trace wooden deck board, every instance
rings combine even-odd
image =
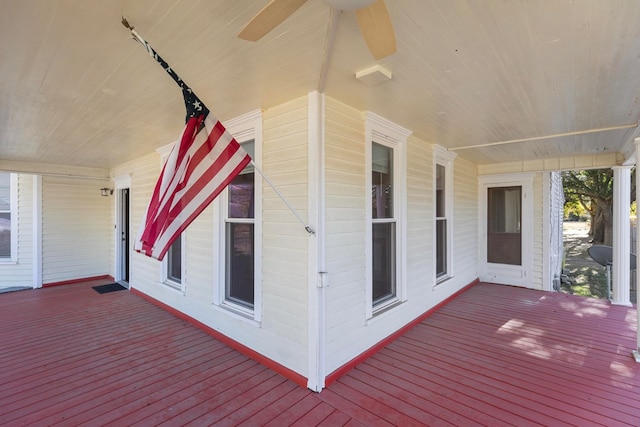
[[[482,283],[474,286],[318,394],[306,390],[232,349],[198,329],[126,291],[100,295],[90,288],[103,280],[43,289],[0,294],[0,395],[0,425],[88,425],[97,426],[200,425],[249,426],[262,425],[387,426],[391,425],[590,426],[640,426],[640,367],[630,355],[635,345],[635,308],[612,306],[605,301]]]

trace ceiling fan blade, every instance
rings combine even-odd
[[[381,59],[395,52],[396,50],[396,42],[392,23],[385,4],[383,0],[378,0],[370,6],[355,11],[359,26],[365,40],[369,48],[375,59]]]
[[[306,0],[273,0],[268,4],[245,25],[238,35],[239,38],[250,41],[257,41],[276,27],[292,14],[306,2]]]

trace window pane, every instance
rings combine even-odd
[[[11,257],[11,214],[7,212],[8,213],[0,213],[0,257]]]
[[[447,224],[446,219],[437,219],[436,222],[436,277],[440,277],[447,274]]]
[[[521,217],[521,187],[496,187],[488,189],[487,248],[487,262],[494,263],[516,265],[521,265],[522,260]]]
[[[229,218],[254,218],[254,173],[239,174],[231,183],[228,188],[229,210],[228,214]]]
[[[10,211],[10,173],[0,173],[0,211]]]
[[[393,218],[393,183],[392,179],[393,173],[393,150],[389,147],[384,146],[373,142],[372,147],[372,218]]]
[[[395,223],[374,223],[372,235],[373,239],[372,267],[373,269],[373,305],[375,306],[394,297],[396,293],[395,272]]]
[[[181,248],[182,250],[181,236],[178,236],[177,238],[171,246],[168,253],[167,274],[167,278],[171,280],[176,282],[181,283]]]
[[[445,166],[437,164],[436,167],[436,216],[441,218],[446,216],[445,207]]]
[[[253,308],[254,300],[254,225],[243,223],[227,223],[227,250],[226,257],[227,261],[226,276],[226,288],[225,295],[226,299],[247,307]]]

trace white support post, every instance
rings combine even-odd
[[[636,350],[633,351],[633,356],[636,362],[640,362],[640,304],[636,301],[636,322],[637,335]],[[640,173],[636,170],[636,201],[640,201]],[[636,151],[635,150],[636,165],[637,169],[638,161],[640,158],[640,138],[634,139]],[[636,239],[635,252],[637,256],[640,255],[640,239]],[[636,284],[640,284],[640,268],[636,268]],[[637,217],[636,222],[636,232],[640,232],[640,222]],[[636,285],[636,300],[638,299],[638,285]]]
[[[631,176],[631,166],[616,166],[612,168],[613,170],[613,243],[612,264],[613,286],[613,297],[611,303],[617,305],[631,306],[630,297],[630,202]]]

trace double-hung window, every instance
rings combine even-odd
[[[255,168],[250,163],[241,173],[234,178],[227,188],[227,204],[225,224],[225,282],[224,301],[241,309],[252,311],[254,307],[255,288],[254,290],[255,276],[254,271],[255,257]],[[253,158],[255,143],[253,140],[241,144],[242,148]]]
[[[367,113],[365,127],[367,168],[366,183],[367,193],[366,208],[368,223],[366,238],[367,245],[366,294],[367,301],[366,314],[368,319],[388,309],[405,299],[404,271],[406,264],[406,257],[403,250],[405,243],[405,203],[406,171],[405,146],[410,132],[372,113]]]
[[[185,282],[183,276],[184,255],[183,254],[184,250],[185,236],[183,231],[174,241],[167,252],[163,260],[161,270],[162,268],[160,281],[165,285],[183,292],[183,294],[186,290]],[[175,142],[161,147],[156,150],[160,155],[161,159],[161,165],[164,165],[172,149],[179,143]]]
[[[218,225],[214,237],[215,245],[214,268],[216,280],[213,302],[215,306],[238,318],[254,322],[261,322],[261,229],[262,195],[261,178],[256,169],[260,164],[262,144],[262,118],[260,110],[242,116],[225,123],[225,127],[231,133],[253,160],[231,182],[215,202]]]
[[[453,193],[453,161],[455,154],[448,151],[440,146],[435,146],[434,153],[434,169],[435,205],[434,209],[435,217],[435,261],[435,268],[436,282],[440,282],[452,276],[452,229]]]
[[[396,229],[397,219],[395,214],[397,209],[394,209],[394,173],[393,148],[373,142],[372,147],[372,165],[371,169],[372,189],[371,193],[372,221],[372,301],[374,308],[383,305],[387,302],[396,298],[397,294]]]
[[[165,257],[166,261],[164,266],[166,273],[165,284],[176,289],[183,290],[182,279],[182,266],[183,238],[181,233],[175,240],[170,247]]]
[[[17,258],[17,220],[16,216],[17,202],[17,174],[5,173],[0,172],[0,262],[14,262]]]

